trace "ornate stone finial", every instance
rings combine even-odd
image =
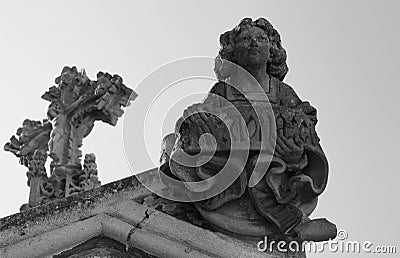
[[[42,95],[42,99],[50,102],[47,113],[47,118],[43,122],[26,119],[22,127],[17,130],[17,136],[12,136],[9,142],[4,146],[5,150],[13,153],[20,159],[20,163],[29,168],[28,174],[28,184],[31,188],[29,206],[31,207],[53,199],[62,197],[100,185],[97,175],[97,168],[94,154],[89,154],[85,156],[84,164],[82,168],[80,159],[82,155],[80,148],[83,140],[93,129],[95,121],[102,121],[111,125],[116,126],[119,117],[125,112],[121,108],[128,106],[130,102],[136,98],[137,94],[131,89],[124,85],[121,77],[117,75],[111,75],[107,73],[99,72],[96,81],[91,81],[87,76],[84,70],[78,71],[76,67],[66,67],[62,69],[61,75],[55,79],[55,85]],[[49,177],[45,170],[44,165],[47,159],[47,155],[51,158],[50,171]]]
[[[97,172],[98,174],[97,168],[96,159],[95,155],[93,153],[89,154],[86,154],[85,156],[83,168],[83,173],[80,177],[80,182],[79,186],[81,187],[90,189],[101,184],[99,180],[98,179]]]
[[[36,177],[45,177],[47,176],[46,172],[45,165],[47,158],[47,154],[44,150],[40,149],[36,149],[38,150],[35,150],[33,155],[30,161],[28,166],[29,170],[27,173],[28,181],[28,186],[30,186],[30,184],[31,178]]]
[[[23,123],[22,127],[18,129],[16,134],[18,138],[14,136],[11,137],[10,142],[6,143],[4,147],[5,151],[9,151],[13,153],[20,159],[20,164],[28,167],[33,155],[36,150],[47,152],[48,148],[48,144],[50,137],[50,132],[52,129],[51,123],[47,120],[43,120],[43,122],[26,119]]]
[[[205,100],[188,108],[176,124],[175,132],[167,136],[163,145],[160,170],[166,175],[190,183],[199,182],[217,175],[228,161],[233,150],[237,139],[241,139],[240,131],[231,129],[246,127],[250,144],[249,155],[243,168],[232,166],[232,173],[237,170],[239,175],[226,190],[193,204],[209,226],[237,237],[246,238],[261,238],[268,235],[270,238],[303,241],[321,241],[336,237],[336,226],[325,219],[310,220],[309,217],[317,205],[318,196],[325,190],[328,176],[328,162],[319,142],[315,126],[317,122],[316,109],[307,102],[300,99],[292,88],[283,82],[288,69],[286,63],[286,53],[281,44],[279,34],[266,19],[261,18],[256,20],[245,18],[235,28],[222,34],[220,38],[221,48],[217,57],[215,71],[219,81],[213,87]],[[201,146],[201,137],[207,133],[213,135],[216,142],[216,152],[212,158],[207,156],[207,163],[197,167],[187,165],[181,162],[188,153],[197,156],[208,146]],[[264,171],[256,171],[263,176],[254,184],[249,184],[258,164],[269,162]],[[264,139],[274,138],[273,149],[263,149]],[[225,125],[213,114],[222,114],[227,117]],[[218,183],[213,179],[204,193]],[[186,183],[189,192],[201,190],[188,187],[193,184]],[[251,79],[245,80],[242,74],[250,74]],[[253,81],[257,81],[257,87],[249,87]],[[260,95],[268,95],[265,100],[260,99]],[[235,116],[234,109],[239,110],[240,114]],[[267,125],[273,123],[273,131]],[[231,124],[229,121],[244,121]]]

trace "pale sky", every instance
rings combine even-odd
[[[127,110],[130,116],[143,116],[140,98],[146,96],[147,88],[137,88],[140,82],[158,67],[175,60],[195,56],[215,57],[219,48],[219,35],[237,25],[243,17],[266,17],[281,34],[282,43],[287,52],[289,72],[284,81],[293,87],[301,98],[309,101],[318,111],[317,131],[330,164],[330,174],[327,188],[322,195],[312,218],[326,217],[348,233],[350,241],[370,241],[377,245],[396,245],[400,253],[398,236],[400,211],[397,188],[400,180],[398,160],[400,142],[397,134],[400,123],[398,114],[400,93],[398,76],[400,65],[399,2],[394,1],[226,1],[138,1],[2,1],[0,9],[0,67],[4,100],[0,103],[3,125],[0,129],[0,143],[4,145],[26,118],[41,120],[45,117],[48,103],[39,97],[50,87],[65,65],[85,68],[90,78],[94,79],[99,70],[121,75],[128,86],[136,90],[140,97]],[[97,123],[89,137],[84,140],[83,152],[96,153],[100,180],[106,183],[132,175],[125,157],[122,137],[123,119],[119,119],[118,127]],[[26,170],[12,154],[4,151],[0,155],[3,176],[0,182],[0,218],[18,212],[20,206],[28,201]],[[152,116],[150,124],[165,120],[165,131],[172,131],[174,122],[188,104],[187,100],[171,110],[172,118]],[[159,128],[150,128],[145,130],[151,139],[149,154],[157,160],[161,138]],[[157,165],[142,162],[148,154],[145,150],[138,148],[132,166],[136,173]],[[191,94],[189,82],[176,86],[176,92],[163,100],[165,105],[178,102],[184,94]],[[195,92],[206,92],[212,86],[211,82],[193,82]],[[337,254],[326,252],[315,257],[336,257]],[[142,139],[143,135],[133,134],[128,139]],[[365,258],[365,254],[339,254]],[[166,85],[155,85],[159,90]],[[144,129],[140,123],[136,127]]]

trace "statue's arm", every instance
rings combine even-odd
[[[307,162],[299,167],[301,172],[296,176],[291,179],[292,186],[300,196],[306,200],[309,200],[317,196],[322,193],[326,186],[328,173],[328,161],[319,143],[319,139],[315,130],[315,126],[317,122],[317,110],[307,101],[302,101],[291,87],[281,82],[279,91],[281,104],[288,107],[300,110],[307,115],[312,123],[309,129],[310,137],[310,141],[296,143],[296,141],[290,141],[283,136],[282,139],[278,134],[277,149],[283,144],[283,149],[287,149],[292,150],[288,153],[295,153],[292,151],[299,147],[302,149],[301,153],[305,154],[306,160]]]
[[[291,86],[285,83],[281,82],[280,85],[279,90],[280,94],[280,98],[283,102],[284,105],[289,107],[292,108],[297,108],[309,116],[312,122],[313,120],[314,126],[317,122],[317,110],[307,101],[302,101]]]

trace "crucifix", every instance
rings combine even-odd
[[[51,87],[41,98],[50,102],[47,113],[47,118],[42,121],[25,120],[22,126],[4,147],[5,150],[13,153],[20,159],[20,163],[28,168],[27,176],[30,189],[29,203],[22,206],[21,210],[36,206],[58,198],[66,197],[75,193],[91,189],[100,185],[97,175],[96,159],[94,154],[86,154],[82,166],[81,161],[82,153],[80,149],[84,138],[89,135],[94,126],[95,121],[102,121],[113,126],[117,124],[118,119],[124,112],[122,108],[127,106],[138,96],[135,92],[124,84],[122,78],[118,75],[111,75],[107,73],[99,72],[95,81],[90,80],[84,70],[78,71],[76,67],[70,67],[66,66],[55,80],[56,85]],[[48,157],[50,157],[50,170],[47,174],[45,166]]]

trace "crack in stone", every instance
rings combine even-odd
[[[131,229],[128,234],[127,238],[127,242],[130,242],[131,237],[133,234],[136,228],[137,227],[135,227]]]
[[[146,209],[145,212],[145,217],[143,217],[143,219],[139,222],[137,223],[135,227],[141,229],[143,225],[144,222],[150,218],[150,214],[153,213],[148,210],[150,209]]]
[[[129,242],[132,236],[136,230],[137,229],[142,229],[143,225],[143,223],[150,218],[150,216],[153,212],[150,211],[150,209],[146,209],[145,211],[145,215],[142,219],[142,220],[137,223],[129,232],[127,237],[127,241]]]

